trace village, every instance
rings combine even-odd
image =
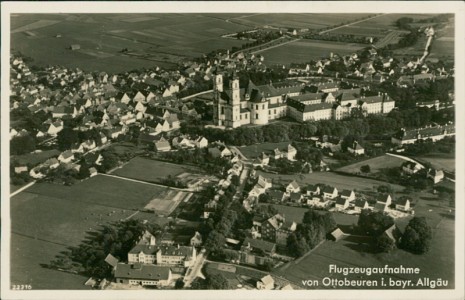
[[[299,282],[276,270],[291,266],[327,240],[336,243],[346,237],[358,237],[375,242],[381,252],[407,248],[400,239],[408,226],[399,224],[415,218],[419,195],[449,193],[451,182],[455,182],[455,173],[414,158],[411,154],[427,144],[437,148],[455,138],[455,123],[448,113],[455,108],[454,92],[450,89],[443,99],[417,101],[408,108],[416,113],[426,111],[428,116],[414,124],[399,108],[407,101],[397,92],[392,95],[379,88],[388,86],[397,91],[412,89],[421,84],[438,84],[454,78],[454,66],[417,58],[403,60],[381,55],[373,45],[347,56],[329,52],[326,58],[293,67],[267,66],[265,55],[243,52],[232,53],[228,50],[180,64],[177,71],[158,67],[120,74],[90,72],[57,66],[37,67],[26,57],[13,53],[10,59],[10,172],[12,197],[32,186],[44,183],[73,188],[102,177],[130,181],[166,189],[151,197],[149,204],[127,209],[135,214],[144,213],[171,220],[156,232],[137,227],[130,249],[121,256],[105,252],[104,276],[90,276],[85,285],[93,288],[116,289],[160,288],[165,289],[193,288],[278,290],[301,289]],[[389,167],[397,173],[382,180],[374,175],[368,162],[351,173],[343,173],[339,168],[383,156],[399,159]],[[389,130],[380,125],[372,139],[363,139],[369,132],[359,123],[366,119],[386,122],[390,117],[406,124],[401,128],[392,120]],[[190,237],[181,242],[161,232],[182,222],[194,225],[189,228]],[[381,229],[372,230],[361,219],[382,222]],[[357,181],[367,188],[354,187]],[[132,215],[118,221],[126,222]]]

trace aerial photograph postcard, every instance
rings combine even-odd
[[[463,24],[463,4],[448,9],[430,1],[390,12],[373,3],[360,2],[360,10],[343,11],[344,2],[313,12],[311,3],[268,4],[240,2],[223,7],[220,2],[204,3],[192,12],[179,1],[157,10],[157,3],[141,4],[151,8],[131,12],[132,3],[124,3],[115,11],[108,2],[100,9],[90,3],[84,12],[45,2],[19,6],[2,4],[2,38],[9,42],[2,49],[2,257],[2,299],[28,299],[37,292],[43,298],[75,298],[113,297],[185,298],[200,289],[209,298],[213,290],[236,290],[232,293],[217,292],[216,299],[261,294],[279,298],[334,298],[365,293],[379,299],[400,291],[396,298],[438,295],[438,299],[459,299],[463,292],[463,244],[463,202],[463,183],[458,182],[464,168],[456,160],[460,118],[456,118],[456,99],[462,101],[463,65],[456,62],[458,24]]]

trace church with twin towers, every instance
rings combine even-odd
[[[241,87],[237,76],[233,75],[229,80],[228,88],[224,85],[225,81],[222,74],[218,74],[213,77],[214,92],[213,119],[215,125],[224,128],[235,128],[245,125],[266,125],[272,120],[288,116],[300,122],[330,119],[340,120],[349,117],[354,108],[360,109],[363,114],[387,114],[395,107],[395,101],[389,98],[387,94],[380,94],[372,96],[363,96],[360,88],[344,89],[340,90],[336,82],[319,83],[308,86],[301,83],[290,85],[286,83],[269,84],[257,86],[250,80],[245,87]]]

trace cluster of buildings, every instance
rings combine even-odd
[[[196,260],[197,254],[195,247],[201,245],[202,239],[198,232],[192,237],[190,246],[185,246],[175,245],[173,241],[167,240],[157,241],[155,237],[150,232],[145,231],[136,245],[129,251],[127,262],[119,262],[116,258],[109,254],[105,260],[113,269],[114,276],[117,283],[148,286],[167,286],[173,283],[173,272],[179,273],[186,269],[193,266]]]
[[[364,209],[370,209],[378,211],[388,212],[391,208],[392,202],[391,196],[387,194],[379,194],[373,201],[369,201],[362,195],[357,196],[354,190],[349,190],[345,189],[340,192],[336,187],[325,185],[310,185],[302,187],[294,180],[287,185],[284,190],[268,189],[266,193],[271,203],[292,203],[296,205],[306,205],[310,207],[314,207],[320,209],[329,209],[334,207],[334,211],[339,211],[358,214]],[[409,211],[411,204],[400,203],[401,199],[395,203],[396,210],[405,211]]]
[[[407,144],[412,144],[420,140],[431,140],[434,142],[442,139],[448,136],[455,136],[455,126],[452,122],[448,124],[432,126],[432,125],[422,128],[406,130],[408,129],[402,129],[391,137],[391,143],[401,146]]]
[[[215,125],[227,128],[236,128],[247,124],[260,125],[268,124],[272,120],[288,116],[300,122],[332,119],[339,120],[350,117],[352,109],[360,109],[365,115],[372,114],[388,114],[395,106],[395,101],[385,94],[380,94],[373,96],[363,96],[360,89],[354,89],[344,90],[339,88],[337,83],[331,82],[308,86],[301,84],[293,86],[280,86],[276,87],[271,84],[257,86],[250,81],[246,87],[240,87],[238,78],[234,77],[229,80],[229,88],[224,87],[222,74],[215,76],[214,89],[215,94],[213,112],[213,117]]]
[[[262,152],[258,157],[254,159],[252,163],[254,167],[257,167],[262,166],[260,167],[266,166],[270,163],[270,158],[276,159],[274,160],[280,159],[284,159],[282,158],[292,161],[294,161],[297,153],[297,149],[290,144],[284,149],[275,148],[275,149],[269,153]]]

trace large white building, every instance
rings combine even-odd
[[[214,80],[214,107],[213,116],[215,125],[227,128],[236,128],[247,124],[265,125],[271,120],[288,116],[300,122],[333,119],[338,120],[349,117],[353,108],[360,108],[364,114],[387,114],[395,107],[395,101],[385,94],[380,94],[376,96],[365,97],[359,95],[361,89],[349,90],[338,90],[337,85],[333,84],[334,88],[326,89],[324,85],[316,86],[318,93],[303,93],[304,86],[284,87],[276,87],[271,84],[258,86],[249,81],[247,88],[241,88],[237,77],[232,78],[229,82],[229,89],[224,87],[223,75],[215,75]]]

